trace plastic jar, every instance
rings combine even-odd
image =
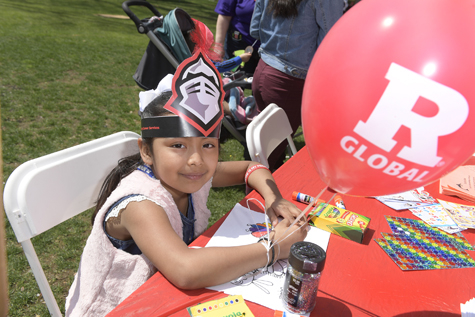
[[[283,292],[283,302],[286,309],[293,313],[302,314],[310,313],[315,307],[318,287],[322,271],[324,267],[326,256],[326,252],[320,247],[314,243],[302,241],[295,243],[291,246]]]

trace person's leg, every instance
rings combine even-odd
[[[271,103],[275,103],[285,111],[288,117],[294,133],[301,124],[301,105],[303,89],[305,81],[285,74],[268,65],[260,75],[260,83],[266,83],[259,85],[261,97],[264,105],[264,107]],[[258,103],[260,110],[262,105]]]
[[[267,65],[263,60],[260,60],[256,69],[254,73],[252,84],[252,93],[255,99],[257,107],[261,111],[268,105],[266,104],[265,104],[261,94],[261,92],[264,88],[262,87],[265,85],[263,81],[262,80],[263,77],[261,75],[264,69]]]
[[[230,90],[229,105],[229,109],[235,119],[236,120],[242,124],[246,124],[247,123],[247,119],[245,110],[240,104],[241,96],[242,92],[239,87],[235,87]]]
[[[294,133],[301,124],[301,104],[304,80],[287,75],[266,64],[261,60],[257,68],[253,81],[253,93],[256,98],[257,105],[261,111],[270,103],[275,103],[285,111],[288,117]],[[275,149],[268,159],[271,170],[275,170],[282,164],[285,157],[285,150],[287,146],[287,142],[285,141]]]
[[[249,96],[244,98],[241,106],[245,109],[246,117],[250,119],[257,115],[257,109],[255,100],[254,96]]]

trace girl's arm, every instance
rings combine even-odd
[[[279,190],[271,173],[268,169],[260,168],[251,172],[247,180],[248,186],[257,190],[265,200],[266,212],[275,227],[278,222],[278,215],[292,222],[302,211],[289,201],[283,198]],[[250,161],[232,161],[227,162],[219,162],[213,180],[213,187],[219,187],[236,185],[244,183],[245,174],[252,166],[261,164]]]
[[[185,289],[194,289],[221,284],[237,278],[255,269],[265,266],[267,262],[267,249],[260,243],[236,247],[215,247],[195,249],[190,249],[173,230],[165,212],[161,207],[150,201],[130,202],[121,214],[121,224],[129,233],[143,253],[167,279],[177,287]],[[276,259],[283,259],[288,257],[291,245],[296,242],[304,240],[307,230],[294,225],[285,235],[293,234],[274,248]],[[278,225],[270,237],[276,240],[281,238],[291,223],[285,220]]]
[[[223,73],[229,71],[230,71],[239,66],[243,61],[240,55],[235,57],[221,62],[213,61],[212,61],[214,65],[217,69],[219,73]]]

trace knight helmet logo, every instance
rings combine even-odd
[[[210,135],[215,130],[220,128],[221,121],[224,115],[222,106],[224,97],[224,93],[220,76],[217,70],[208,58],[198,50],[194,55],[181,63],[178,68],[174,77],[172,87],[173,95],[164,108],[179,116],[200,132],[206,137]]]

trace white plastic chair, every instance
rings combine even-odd
[[[123,131],[28,161],[21,165],[12,172],[5,185],[3,200],[6,213],[17,239],[21,244],[51,315],[61,317],[61,313],[30,239],[44,232],[78,214],[95,206],[99,191],[105,178],[116,165],[119,159],[134,154],[138,152],[137,140],[140,136],[134,132]]]
[[[246,132],[246,142],[251,159],[269,167],[268,158],[278,145],[286,139],[288,141],[291,152],[290,157],[298,152],[297,151],[292,136],[293,131],[285,111],[274,103],[267,106],[258,116],[256,116],[248,126]]]

